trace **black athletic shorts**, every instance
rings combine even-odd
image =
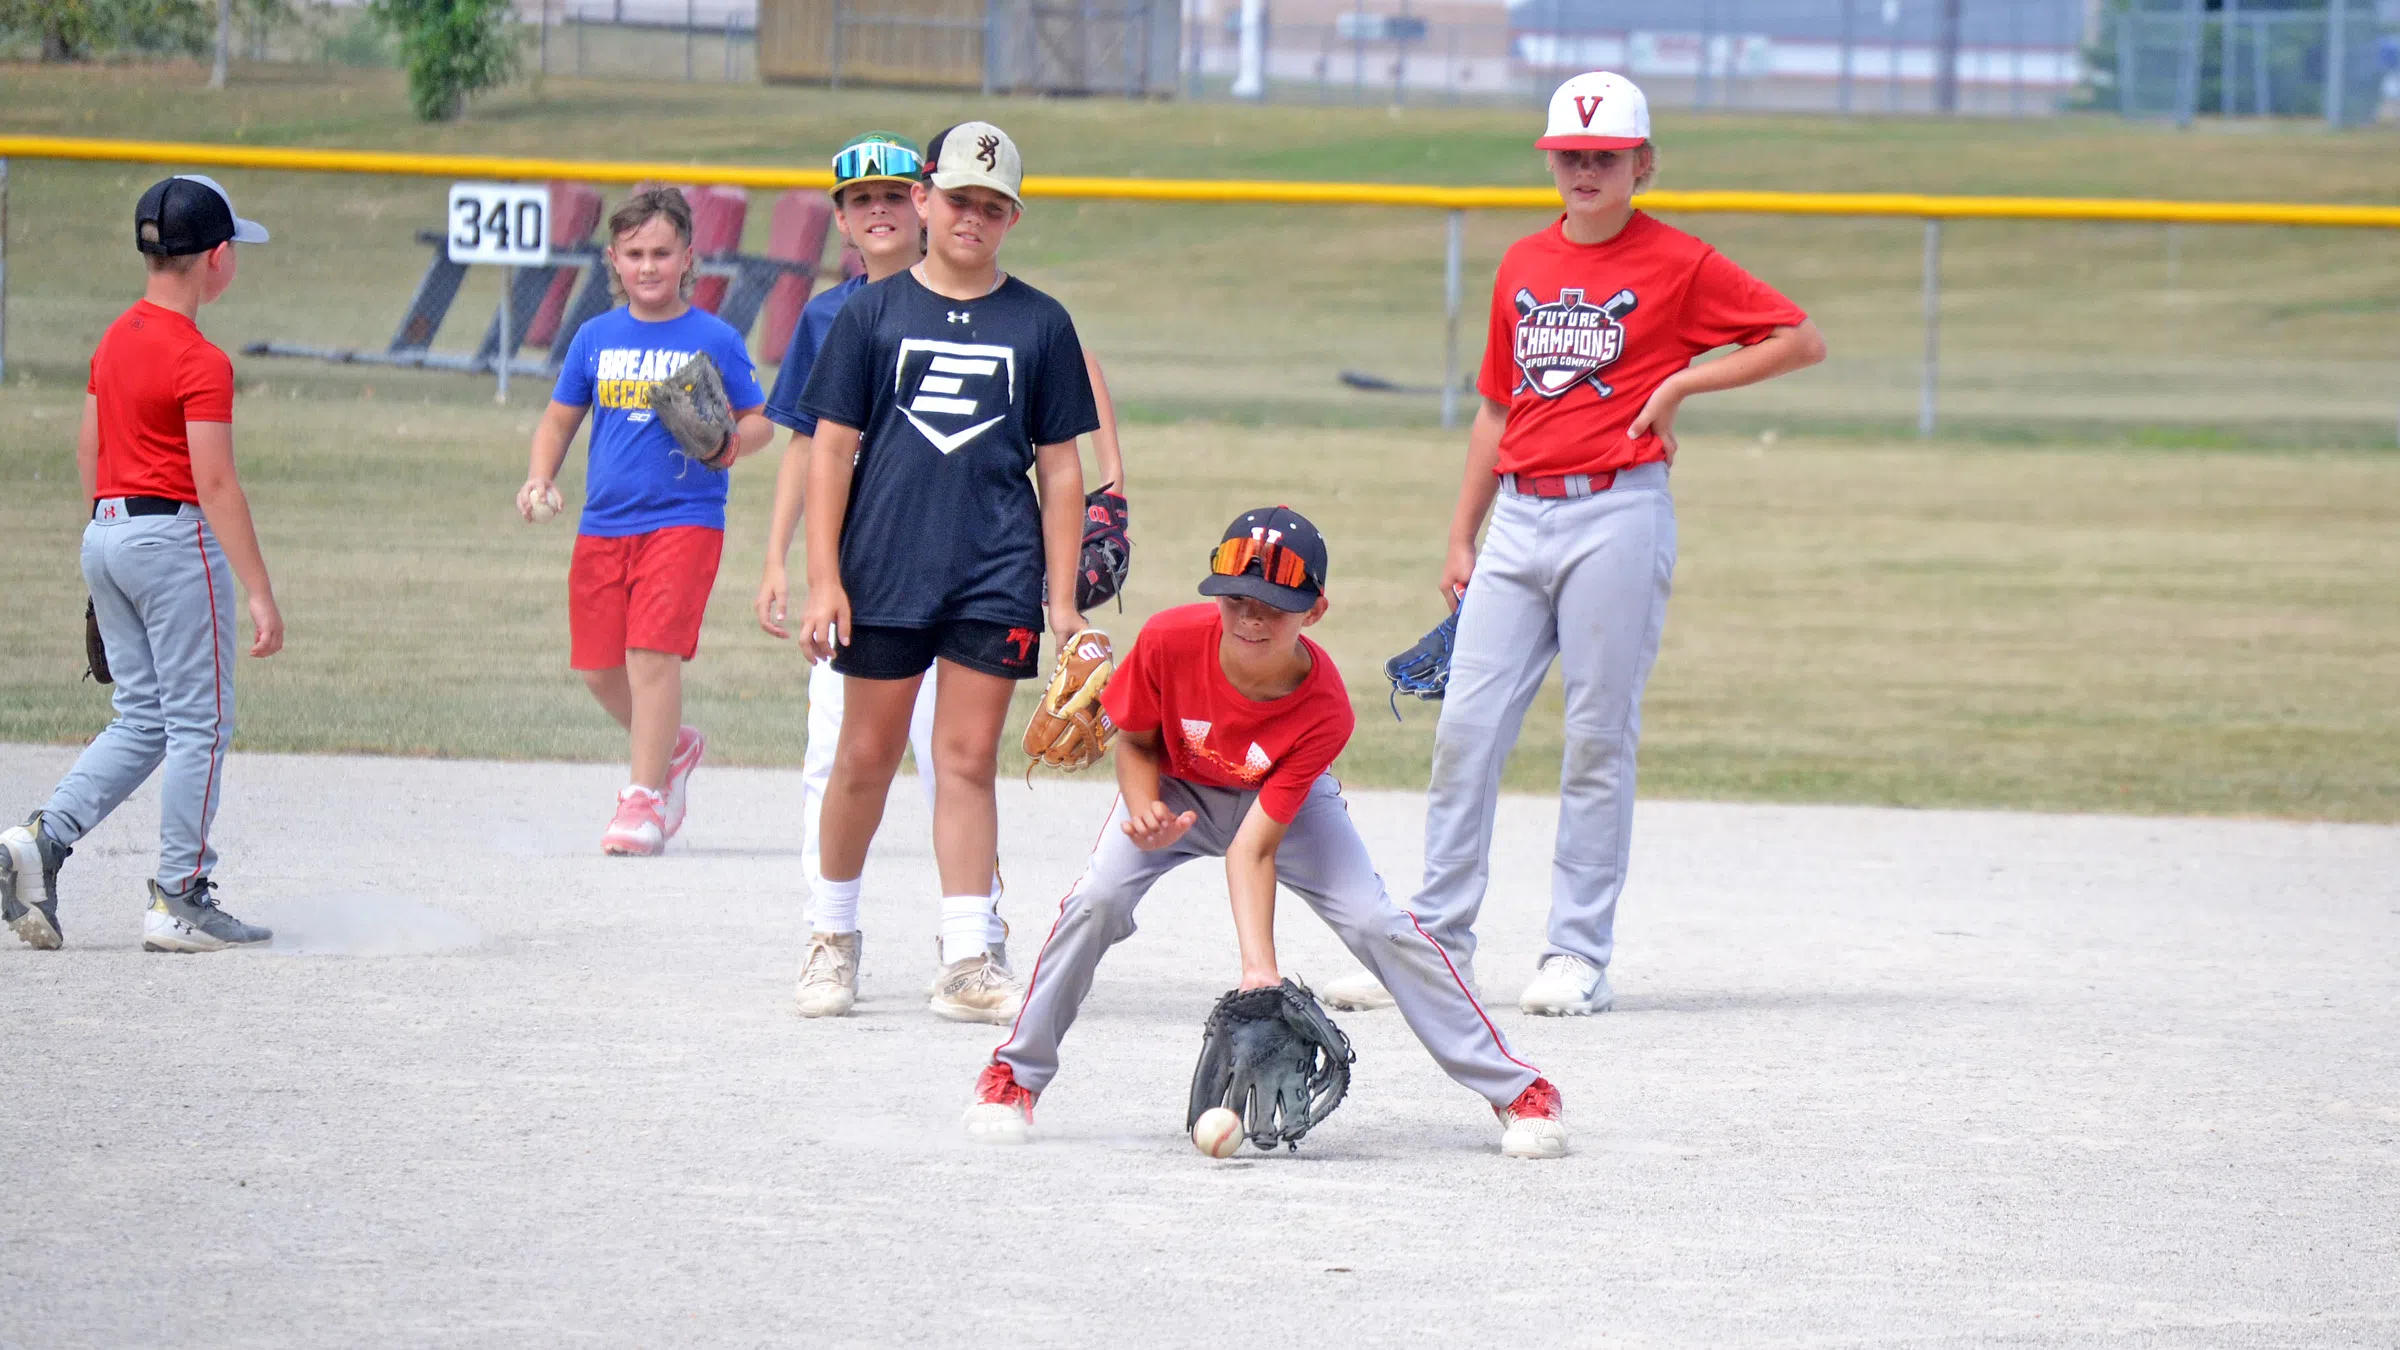
[[[1040,630],[974,619],[959,619],[916,628],[855,625],[845,646],[838,648],[831,665],[837,673],[866,679],[901,680],[925,673],[938,657],[982,673],[1013,680],[1029,679],[1038,673],[1041,650]]]

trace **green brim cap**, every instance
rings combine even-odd
[[[915,142],[892,133],[871,131],[852,138],[833,156],[834,193],[854,183],[875,181],[918,182],[923,170],[923,154]]]

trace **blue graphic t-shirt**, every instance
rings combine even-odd
[[[766,418],[805,437],[814,435],[817,419],[799,405],[816,360],[839,313],[850,298],[869,283],[862,272],[809,299],[800,314],[765,409]]]
[[[623,538],[681,525],[723,529],[729,476],[685,456],[669,431],[656,421],[649,408],[650,389],[698,352],[706,352],[718,367],[731,405],[737,411],[758,409],[763,400],[744,339],[727,323],[695,307],[669,322],[646,322],[620,307],[586,322],[573,337],[552,397],[559,404],[592,408],[586,502],[578,531],[585,535]]]

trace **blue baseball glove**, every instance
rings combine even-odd
[[[1400,720],[1396,698],[1404,693],[1423,700],[1438,701],[1444,697],[1450,674],[1458,619],[1463,602],[1409,649],[1385,662],[1384,672],[1391,685],[1391,704],[1396,720]]]

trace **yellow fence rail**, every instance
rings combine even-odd
[[[1637,204],[1655,211],[1916,219],[1924,222],[1925,352],[1920,391],[1919,430],[1929,436],[1935,427],[1938,362],[1939,262],[1943,222],[1964,219],[2083,221],[2126,223],[2400,229],[2400,206],[2301,203],[1748,191],[1661,190],[1638,197]],[[767,189],[829,188],[832,176],[824,169],[278,147],[0,134],[0,222],[4,222],[7,158],[149,163],[193,167],[507,180],[565,179],[611,183],[663,180]],[[1447,329],[1442,421],[1447,428],[1456,418],[1463,213],[1470,210],[1553,210],[1558,197],[1547,187],[1450,187],[1400,184],[1031,176],[1024,182],[1028,197],[1257,205],[1397,207],[1445,211],[1449,214],[1445,276]],[[0,288],[0,336],[5,332],[5,290]],[[4,253],[0,253],[0,286],[4,286]]]
[[[275,147],[0,134],[0,157],[150,163],[181,166],[505,180],[565,179],[622,184],[654,179],[768,189],[830,188],[832,175],[824,169]],[[1641,197],[1640,205],[1658,211],[1936,219],[2038,219],[2155,223],[2400,229],[2400,206],[2254,202],[1747,191],[1662,190]],[[1558,199],[1548,187],[1448,187],[1401,184],[1037,176],[1026,179],[1026,195],[1041,198],[1297,205],[1350,205],[1444,210],[1551,209]]]

